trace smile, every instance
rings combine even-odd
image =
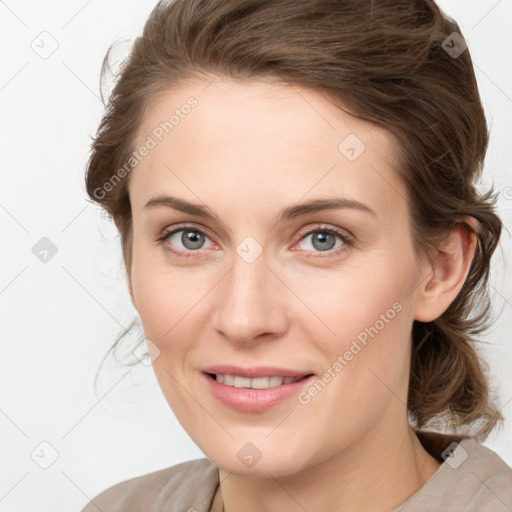
[[[255,378],[251,378],[234,375],[224,374],[210,374],[217,382],[238,388],[267,389],[267,388],[279,386],[283,384],[288,384],[302,380],[304,377],[294,377],[266,376]]]
[[[304,389],[311,384],[316,377],[312,374],[300,377],[267,376],[250,378],[229,374],[214,374],[201,372],[201,376],[209,392],[219,403],[232,409],[245,412],[263,412],[297,395]]]

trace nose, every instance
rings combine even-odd
[[[287,310],[284,303],[285,297],[283,288],[284,284],[269,267],[263,253],[254,261],[249,263],[235,253],[231,270],[218,285],[215,311],[213,317],[213,323],[216,330],[227,339],[234,343],[241,344],[264,338],[267,339],[282,336],[288,327]]]

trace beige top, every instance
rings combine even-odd
[[[469,437],[455,436],[423,431],[415,431],[426,451],[442,463],[429,480],[408,500],[393,512],[512,512],[512,470],[496,453]],[[214,499],[217,507],[219,479],[218,469],[207,457],[181,463],[168,468],[123,481],[105,490],[88,503],[83,512],[211,512]]]

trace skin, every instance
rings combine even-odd
[[[147,113],[139,130],[138,145],[192,95],[199,103],[131,172],[129,190],[133,215],[133,258],[128,281],[132,302],[140,316],[146,336],[152,343],[153,367],[163,393],[184,429],[210,460],[219,467],[220,488],[226,512],[393,510],[415,493],[436,471],[440,463],[425,451],[409,425],[406,409],[412,320],[429,321],[439,317],[456,297],[467,276],[476,241],[461,222],[452,232],[432,264],[417,261],[410,232],[407,193],[392,167],[393,141],[388,132],[338,109],[315,90],[261,81],[244,82],[210,77],[190,81],[164,95]],[[292,398],[262,413],[247,413],[228,408],[210,394],[201,377],[200,368],[226,362],[241,366],[276,365],[322,375],[365,328],[373,325],[396,302],[402,308],[307,405]],[[360,201],[371,208],[376,215],[353,209],[326,210],[276,222],[279,210],[314,198],[344,197]],[[171,195],[212,209],[217,219],[206,219],[163,206],[145,210],[144,205],[157,195]],[[182,244],[181,233],[159,243],[157,238],[182,222],[207,233],[202,247],[194,250]],[[336,247],[322,251],[312,240],[323,224],[353,235],[352,245],[335,236]],[[348,134],[356,134],[367,148],[355,161],[349,161],[337,148]],[[235,251],[248,235],[254,238],[264,252],[250,264]],[[236,455],[248,441],[257,447],[262,458],[251,467],[244,466]],[[195,256],[187,258],[165,251],[166,246]],[[222,510],[220,492],[215,499],[214,510]]]

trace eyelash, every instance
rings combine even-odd
[[[307,257],[329,257],[336,256],[347,250],[347,246],[352,246],[354,242],[351,236],[334,228],[320,225],[313,229],[308,231],[300,235],[299,241],[301,241],[309,235],[317,233],[328,233],[332,235],[337,236],[343,241],[343,245],[335,249],[332,249],[328,251],[306,251],[306,253],[314,253],[312,254],[307,254]],[[176,233],[182,231],[193,231],[204,235],[208,237],[208,234],[203,230],[191,225],[184,225],[174,229],[165,231],[157,238],[157,242],[165,247],[163,248],[182,258],[194,258],[199,257],[196,253],[200,253],[200,250],[192,251],[178,251],[172,248],[168,245],[164,245],[169,238]],[[319,256],[323,253],[327,253],[328,256]]]

